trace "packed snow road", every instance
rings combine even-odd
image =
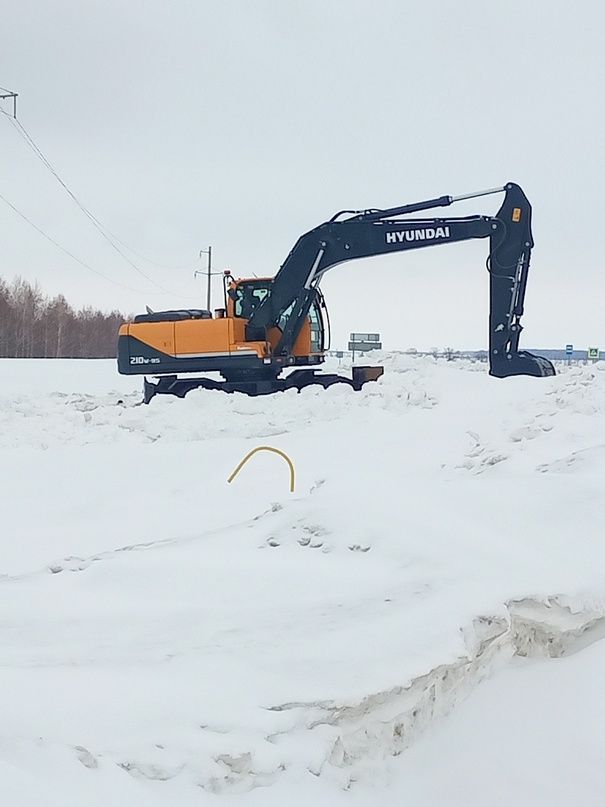
[[[605,446],[605,372],[601,366],[562,368],[557,378],[494,380],[480,364],[437,361],[385,355],[385,377],[356,394],[344,386],[257,398],[195,390],[184,400],[159,398],[141,407],[139,381],[117,377],[113,361],[1,361],[0,420],[2,531],[0,577],[0,790],[10,807],[88,805],[284,804],[366,805],[529,804],[602,804],[604,729],[599,686],[605,671],[605,544],[603,537]],[[225,480],[245,453],[258,445],[274,445],[294,459],[297,475],[295,493],[289,494],[287,466],[276,455],[257,454],[230,485]]]

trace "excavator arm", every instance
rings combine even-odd
[[[385,210],[344,211],[299,238],[274,279],[270,293],[251,316],[247,328],[247,339],[259,339],[281,319],[286,321],[275,355],[289,355],[317,293],[321,277],[330,268],[346,261],[473,239],[489,238],[489,254],[487,265],[490,275],[489,353],[491,374],[500,377],[521,374],[539,376],[554,375],[554,368],[548,360],[518,349],[522,314],[533,239],[531,229],[531,206],[521,188],[512,182],[504,187],[457,197],[446,196]],[[463,218],[399,218],[412,213],[450,205],[457,201],[498,192],[506,193],[503,202],[496,216],[474,216]],[[342,215],[353,213],[349,218],[339,220]]]

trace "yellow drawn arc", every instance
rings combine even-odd
[[[260,451],[268,451],[279,455],[287,462],[290,472],[290,492],[294,492],[295,482],[295,471],[293,462],[287,454],[281,450],[270,446],[260,446],[249,451],[240,462],[228,478],[226,482],[231,483],[242,468],[254,454]]]

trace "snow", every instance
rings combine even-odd
[[[11,807],[38,805],[240,805],[371,805],[557,805],[602,803],[605,726],[601,694],[605,657],[605,546],[603,535],[605,443],[605,364],[560,368],[556,378],[493,380],[481,364],[381,353],[386,375],[357,393],[345,386],[256,398],[199,390],[180,400],[157,396],[148,407],[140,405],[140,380],[118,377],[113,361],[1,361],[0,498],[3,519],[0,572],[0,794]],[[229,485],[226,479],[247,451],[265,444],[284,450],[296,465],[296,490],[290,494],[287,465],[275,454],[257,453]]]

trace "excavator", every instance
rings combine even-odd
[[[444,196],[388,209],[343,210],[299,238],[274,278],[235,279],[228,271],[223,278],[224,306],[212,312],[201,308],[142,313],[120,327],[118,338],[118,369],[120,374],[152,376],[156,381],[144,380],[144,403],[148,403],[157,393],[184,397],[191,389],[200,388],[258,395],[294,388],[298,390],[313,384],[325,387],[346,382],[356,390],[382,375],[383,367],[353,366],[351,377],[318,371],[329,345],[329,316],[319,285],[324,274],[334,266],[352,260],[475,239],[489,238],[488,270],[490,278],[489,343],[489,374],[499,378],[520,375],[544,377],[556,374],[551,361],[519,349],[523,308],[532,247],[531,206],[520,186],[512,182],[498,188],[455,196]],[[405,218],[412,214],[495,193],[504,193],[502,204],[495,216],[478,215],[455,218]],[[221,379],[207,376],[179,377],[191,373],[220,373]]]

